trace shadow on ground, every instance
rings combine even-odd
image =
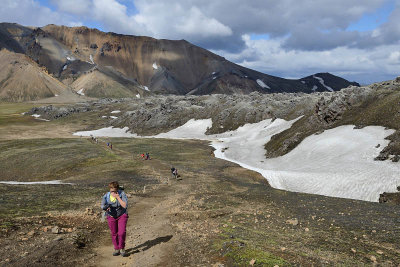
[[[129,249],[126,250],[127,254],[129,255],[133,254],[138,253],[141,251],[145,251],[156,245],[167,242],[174,236],[170,235],[166,235],[168,236],[161,237],[151,240],[149,240],[133,248]]]

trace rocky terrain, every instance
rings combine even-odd
[[[248,94],[252,92],[268,93],[289,92],[303,92],[307,93],[339,90],[350,85],[359,85],[328,73],[319,73],[297,80],[286,79],[265,74],[240,66],[206,50],[183,40],[160,40],[148,37],[123,35],[112,33],[105,33],[98,30],[85,27],[70,27],[50,25],[40,28],[31,28],[9,23],[0,23],[0,47],[14,53],[25,54],[27,58],[37,63],[45,72],[58,80],[63,86],[79,95],[99,98],[108,97],[116,98],[125,97],[140,97],[151,94],[196,95],[221,94]],[[26,98],[20,98],[12,97],[12,92],[7,91],[9,95],[1,98],[10,101],[35,100],[49,95],[32,97],[29,92],[36,88],[26,87],[27,94]],[[8,80],[4,77],[3,84]],[[4,87],[0,84],[0,90]]]
[[[186,96],[152,96],[144,98],[106,99],[62,107],[50,106],[35,107],[26,115],[39,114],[45,119],[52,120],[70,116],[74,114],[88,112],[97,117],[96,123],[87,126],[86,130],[98,129],[111,126],[121,128],[128,127],[132,133],[143,135],[154,135],[174,129],[184,124],[191,119],[212,119],[212,126],[207,129],[207,134],[216,134],[234,130],[245,124],[258,122],[270,118],[282,118],[288,120],[299,118],[292,127],[272,137],[271,141],[265,144],[267,158],[281,156],[289,152],[308,136],[343,125],[351,124],[358,128],[373,125],[385,126],[396,131],[387,138],[391,141],[374,160],[389,160],[398,163],[400,152],[399,124],[400,118],[400,78],[391,81],[378,83],[363,87],[351,86],[336,92],[296,93],[261,94],[256,92],[246,95],[237,94],[233,95]],[[397,193],[385,195],[381,202],[393,201],[397,203]],[[120,111],[114,116],[110,116],[113,110]]]
[[[398,221],[399,211],[397,206],[277,190],[270,187],[264,178],[233,163],[215,158],[207,142],[188,140],[184,141],[155,139],[101,138],[97,144],[88,138],[72,137],[66,134],[57,138],[40,138],[48,129],[37,129],[37,138],[21,139],[23,133],[14,134],[10,139],[0,141],[0,167],[7,170],[2,179],[14,179],[18,181],[59,179],[74,184],[58,185],[0,185],[2,204],[0,208],[0,264],[4,266],[156,266],[281,266],[342,265],[346,266],[369,265],[396,266],[400,263],[398,255],[400,250],[398,242],[400,226]],[[110,180],[119,180],[129,197],[129,218],[127,228],[127,250],[129,257],[112,257],[112,247],[107,225],[99,220],[99,202]],[[82,112],[48,122],[31,119],[31,125],[51,125],[53,133],[60,130],[60,122],[73,123],[72,117],[79,114],[80,120],[89,121],[96,118],[88,112]],[[178,168],[181,176],[179,180],[171,179],[170,165]],[[143,151],[151,151],[152,160],[142,160],[138,154]],[[19,127],[13,122],[8,120],[7,128]],[[105,142],[112,142],[114,146],[110,151]],[[21,120],[27,118],[18,114]]]

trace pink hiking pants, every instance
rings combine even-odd
[[[129,217],[127,214],[124,214],[117,218],[116,219],[110,216],[107,217],[109,227],[111,232],[112,241],[115,250],[124,249],[125,247],[126,231],[126,227],[127,221]]]

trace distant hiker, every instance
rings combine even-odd
[[[112,143],[110,143],[110,148],[112,151]]]
[[[145,158],[145,154],[142,153],[141,156],[142,160],[146,159]]]
[[[107,147],[109,147],[109,143],[107,141]]]
[[[123,255],[123,257],[128,256],[125,250],[126,228],[127,221],[129,217],[127,210],[128,204],[128,200],[126,195],[124,191],[119,187],[118,181],[112,182],[108,185],[110,191],[102,197],[101,207],[106,213],[108,223],[111,233],[112,241],[114,248],[113,256]]]
[[[172,167],[171,170],[171,171],[173,178],[177,179],[178,175],[178,172],[176,168]]]
[[[146,152],[145,160],[150,160],[150,156],[148,152]]]

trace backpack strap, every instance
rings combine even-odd
[[[106,197],[106,204],[108,204],[108,200],[110,199],[110,192],[107,192]]]

